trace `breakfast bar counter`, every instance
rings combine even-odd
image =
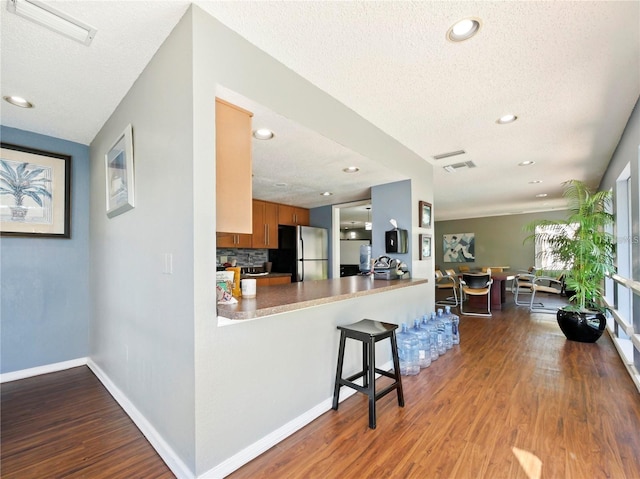
[[[217,304],[219,323],[223,323],[227,320],[243,320],[252,319],[349,299],[427,283],[426,278],[387,280],[372,279],[368,276],[352,276],[340,278],[314,281],[299,282],[259,289],[256,298],[248,299],[239,298],[237,304]]]

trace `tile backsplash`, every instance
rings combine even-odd
[[[264,262],[268,261],[268,249],[246,249],[224,248],[218,248],[216,252],[217,265],[221,266],[226,262],[231,262],[231,260],[235,258],[237,262],[237,266],[258,267],[263,267]]]

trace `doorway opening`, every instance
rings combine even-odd
[[[358,201],[332,205],[332,229],[333,233],[331,239],[333,256],[332,265],[333,278],[358,274],[359,258],[359,247],[363,244],[373,244],[373,231],[372,218],[373,212],[371,199],[366,199]]]

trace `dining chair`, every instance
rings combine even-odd
[[[533,280],[535,277],[536,272],[535,267],[531,267],[527,270],[522,270],[516,275],[511,284],[511,291],[514,296],[514,301],[516,305],[523,306],[527,306],[530,304],[530,300],[523,301],[521,298],[522,295],[531,295],[532,293]]]
[[[523,306],[530,306],[530,299],[522,301],[522,295],[527,295],[529,298],[532,294],[533,286],[533,281],[535,278],[535,274],[524,273],[520,273],[515,275],[515,277],[512,283],[512,292],[514,296],[514,301],[516,305]]]
[[[436,278],[435,280],[436,290],[451,290],[453,295],[446,298],[444,300],[436,301],[436,305],[441,305],[458,306],[458,298],[457,293],[456,278],[455,273],[452,275],[448,272],[453,270],[447,270],[447,274],[443,274],[440,270],[436,270],[435,273]]]
[[[488,317],[492,317],[491,308],[491,286],[493,283],[491,276],[491,271],[489,267],[485,273],[463,273],[462,277],[460,280],[460,313],[464,315]],[[463,308],[465,299],[469,296],[473,296],[477,297],[482,296],[486,296],[487,300],[487,312],[483,313],[466,311]]]
[[[564,284],[564,273],[560,273],[557,277],[541,276],[535,276],[532,281],[531,296],[529,306],[529,310],[532,312],[546,312],[553,313],[557,312],[558,308],[545,307],[542,302],[536,302],[535,298],[538,293],[545,293],[555,295],[560,295],[562,292]]]
[[[470,272],[470,267],[465,265],[460,265],[458,269],[459,269],[460,273],[469,272]]]

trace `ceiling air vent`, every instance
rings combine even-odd
[[[433,156],[434,160],[438,160],[455,156],[464,154],[467,153],[463,150],[457,150],[459,151],[454,151],[437,155]]]
[[[462,169],[476,168],[475,167],[477,166],[472,162],[474,161],[465,161],[467,162],[462,162],[454,164],[447,165],[443,167],[447,172],[452,173],[456,172]]]

